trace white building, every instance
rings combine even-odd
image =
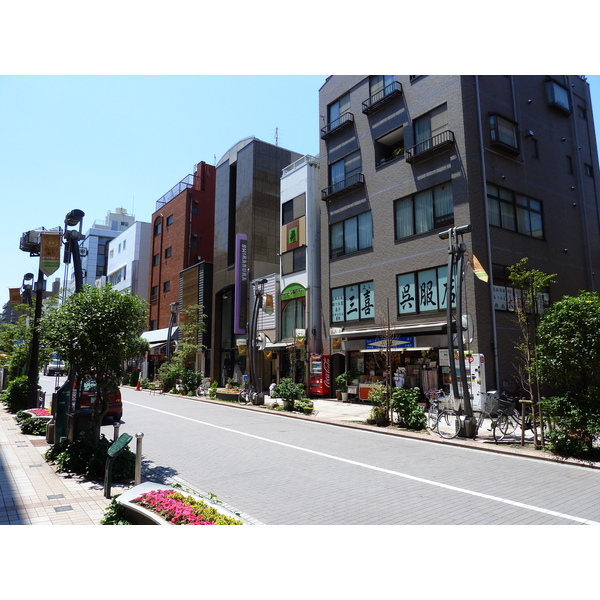
[[[151,224],[147,222],[135,221],[131,226],[109,242],[108,247],[107,275],[101,279],[101,283],[109,282],[117,291],[126,292],[148,299],[148,293],[150,261],[150,250]]]
[[[84,241],[80,244],[83,284],[95,285],[97,280],[107,275],[108,247],[109,242],[131,226],[135,221],[135,216],[127,214],[126,208],[116,208],[114,212],[108,212],[103,224],[97,220],[86,233]],[[73,292],[75,288],[75,282],[73,268],[71,264],[70,280],[68,286],[69,292]]]

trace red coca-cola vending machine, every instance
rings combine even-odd
[[[309,392],[311,396],[314,395],[329,397],[331,394],[331,381],[330,360],[330,356],[310,353],[309,368],[310,385]]]

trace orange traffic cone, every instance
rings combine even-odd
[[[138,380],[137,384],[136,385],[136,391],[140,391],[141,389],[140,381]]]

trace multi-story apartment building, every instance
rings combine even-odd
[[[280,293],[276,314],[281,316],[278,340],[280,349],[278,354],[277,371],[280,376],[291,377],[306,384],[307,391],[322,395],[331,391],[322,387],[322,372],[311,379],[309,373],[319,365],[322,351],[321,326],[321,285],[320,250],[321,204],[319,190],[319,162],[316,157],[305,155],[288,166],[282,171],[280,198],[281,209],[280,256]]]
[[[215,167],[200,161],[196,166],[193,174],[189,174],[158,200],[152,218],[152,230],[151,234],[149,296],[150,303],[149,330],[168,328],[171,317],[171,304],[181,300],[179,287],[180,273],[192,266],[204,261],[213,262],[214,205],[215,199]]]
[[[151,224],[146,222],[135,221],[132,225],[109,242],[108,249],[107,275],[98,280],[101,284],[108,282],[117,290],[139,296],[147,300],[150,262],[149,257],[150,248]]]
[[[104,222],[95,221],[91,228],[86,231],[84,240],[80,243],[81,253],[82,278],[83,284],[95,285],[97,280],[107,275],[108,255],[108,246],[109,242],[131,226],[135,220],[135,216],[127,214],[127,210],[123,208],[116,208],[114,212],[108,212]],[[75,278],[72,267],[68,289],[72,292],[75,288]]]
[[[489,276],[487,283],[467,271],[464,283],[464,322],[473,324],[466,336],[467,351],[484,356],[483,369],[472,377],[484,376],[488,389],[508,389],[515,383],[515,344],[520,334],[512,309],[520,291],[512,289],[507,268],[526,256],[529,268],[557,274],[557,281],[546,293],[550,302],[583,289],[597,290],[596,277],[600,264],[598,161],[588,83],[581,76],[330,76],[320,90],[321,142],[322,245],[324,353],[332,356],[332,376],[350,368],[368,393],[368,383],[382,378],[390,367],[400,382],[425,388],[447,385],[450,373],[446,317],[447,291],[454,301],[457,281],[447,287],[448,242],[439,236],[450,228],[469,225],[472,231],[461,236],[469,252],[475,255]],[[393,332],[391,366],[379,350],[382,338]]]
[[[298,153],[249,137],[237,143],[219,161],[216,168],[216,187],[213,280],[213,297],[210,377],[223,385],[229,377],[239,380],[247,371],[245,347],[246,348],[251,308],[248,297],[254,298],[259,284],[265,293],[273,295],[276,275],[279,271],[280,236],[280,181],[282,170],[302,156]],[[272,365],[260,362],[259,368],[262,380],[268,388],[272,375]]]
[[[149,331],[143,335],[149,342],[151,347],[148,374],[154,377],[160,363],[166,358],[166,344],[170,330],[172,340],[177,338],[177,327],[182,311],[193,305],[202,306],[197,318],[203,319],[207,329],[198,341],[201,346],[196,361],[196,369],[207,370],[205,350],[210,333],[210,318],[203,315],[210,315],[212,304],[212,271],[215,205],[215,167],[200,161],[195,167],[194,173],[188,175],[158,200],[152,217],[149,247]]]

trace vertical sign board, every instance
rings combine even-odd
[[[60,266],[61,237],[59,232],[44,232],[41,234],[40,255],[40,268],[41,272],[48,276],[52,275]]]
[[[234,301],[234,334],[245,334],[248,321],[247,309],[248,305],[248,253],[247,236],[243,234],[236,234],[235,282]]]

